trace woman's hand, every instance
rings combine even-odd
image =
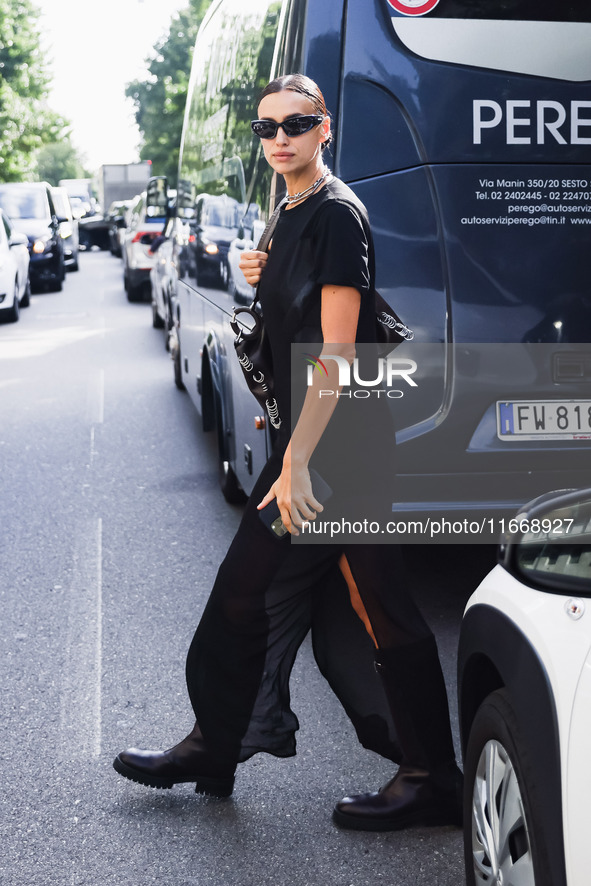
[[[259,511],[276,498],[283,524],[291,534],[298,535],[303,521],[311,521],[315,519],[317,514],[323,510],[323,505],[313,496],[310,477],[307,466],[295,467],[284,461],[281,474],[257,507]]]
[[[255,286],[259,283],[268,258],[268,253],[255,250],[247,251],[242,254],[239,262],[239,266],[244,275],[247,282],[250,286]]]

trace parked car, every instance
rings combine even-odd
[[[109,248],[112,255],[119,257],[122,255],[122,241],[126,224],[126,218],[127,212],[132,203],[131,199],[130,200],[116,201],[111,204],[105,217],[108,225]]]
[[[60,234],[63,240],[64,252],[64,258],[66,269],[70,271],[77,271],[79,268],[79,227],[78,220],[74,216],[68,193],[65,188],[53,187],[51,191],[56,211],[60,219],[66,219],[60,222]]]
[[[152,243],[162,232],[167,213],[166,194],[163,202],[160,206],[147,205],[145,191],[135,199],[127,216],[127,226],[124,230],[122,245],[123,273],[124,287],[129,301],[137,301],[146,293],[150,285],[150,273],[156,259],[151,250]]]
[[[182,236],[177,229],[183,222],[175,216],[171,216],[165,224],[162,235],[154,240],[151,249],[156,258],[150,273],[152,317],[152,324],[155,329],[164,329],[165,347],[169,350],[169,335],[173,325],[173,305],[179,273],[178,266],[180,251],[173,248],[175,239],[178,243]],[[186,239],[188,241],[188,233]]]
[[[70,195],[70,200],[74,217],[78,220],[92,214],[90,204],[82,198],[78,196]]]
[[[461,629],[458,664],[458,686],[465,769],[465,855],[468,886],[524,883],[539,886],[587,886],[589,881],[588,842],[588,812],[591,789],[591,760],[588,749],[591,725],[591,488],[544,494],[526,506],[508,528],[513,535],[500,549],[500,561],[468,601]]]
[[[85,216],[79,219],[80,246],[89,251],[94,245],[106,252],[110,247],[109,230],[107,222],[101,212],[98,211],[89,216]]]
[[[239,266],[243,252],[256,248],[265,227],[265,222],[260,219],[260,207],[256,204],[251,204],[243,215],[239,213],[241,219],[236,238],[230,242],[227,255],[228,275],[228,291],[235,304],[248,304],[253,300],[254,290],[247,282]],[[252,232],[252,237],[246,237],[246,231]]]
[[[0,208],[0,318],[12,322],[18,321],[20,314],[20,308],[29,306],[30,302],[29,260],[28,237],[14,228],[11,221],[4,211]]]
[[[167,202],[166,219],[161,235],[154,239],[151,246],[151,252],[156,258],[150,273],[152,317],[153,328],[164,330],[165,349],[170,350],[170,334],[173,328],[174,299],[179,275],[187,260],[187,249],[189,244],[190,230],[188,222],[177,215],[176,190],[167,188],[167,181],[165,177],[153,177],[148,184],[147,195],[147,202],[160,206],[162,201],[161,191],[167,191]]]
[[[32,287],[46,287],[56,291],[61,291],[65,274],[65,264],[63,240],[60,231],[60,223],[68,221],[65,217],[57,215],[50,187],[47,183],[5,183],[0,185],[0,205],[12,221],[14,229],[27,235],[29,244],[30,262],[29,273]]]
[[[189,272],[196,280],[199,285],[222,288],[226,288],[228,281],[228,253],[231,243],[236,240],[238,233],[240,204],[234,199],[225,194],[219,195],[202,194],[197,197],[195,205],[195,215],[192,225],[192,236],[190,240],[190,265]]]

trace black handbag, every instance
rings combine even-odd
[[[282,423],[274,393],[272,354],[261,311],[258,287],[250,307],[233,308],[233,314],[230,324],[235,335],[234,345],[239,362],[249,389],[266,412],[273,427],[278,430]],[[411,341],[414,337],[414,332],[402,321],[379,293],[374,289],[376,316],[376,340],[379,352],[385,354],[404,341]],[[285,198],[277,207],[270,218],[257,247],[257,251],[266,251],[276,226]],[[238,320],[240,314],[247,316],[246,326],[241,324]]]
[[[405,341],[410,341],[414,338],[414,334],[413,330],[402,322],[398,316],[388,304],[378,291],[374,290],[376,310],[376,340],[380,353],[388,353],[395,347]]]

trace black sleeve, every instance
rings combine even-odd
[[[330,201],[321,208],[313,233],[313,249],[315,269],[314,276],[318,285],[330,284],[357,288],[362,294],[370,290],[369,251],[367,237],[359,215],[354,208],[344,203]]]

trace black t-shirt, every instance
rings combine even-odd
[[[272,348],[276,396],[282,421],[277,446],[285,448],[305,397],[304,374],[300,382],[300,364],[294,372],[294,387],[292,391],[291,343],[310,344],[309,351],[318,355],[323,341],[321,325],[321,291],[324,284],[356,288],[362,295],[355,343],[375,343],[376,326],[374,249],[366,210],[354,193],[342,181],[332,178],[323,189],[292,209],[283,208],[274,232],[268,260],[262,276],[259,292],[265,326]],[[384,399],[377,399],[372,391],[369,399],[358,399],[346,394],[340,399],[310,463],[334,489],[331,509],[338,507],[355,515],[372,511],[377,489],[383,512],[387,512],[390,502],[390,482],[393,478],[394,433],[391,414]],[[370,370],[376,368],[370,353]],[[369,499],[365,506],[356,503]],[[291,416],[292,394],[295,398]]]
[[[375,342],[375,301],[373,296],[375,271],[374,251],[369,222],[365,208],[351,189],[338,179],[332,178],[321,190],[293,208],[283,207],[272,240],[268,261],[262,276],[259,293],[265,325],[272,347],[276,395],[281,415],[288,418],[290,399],[291,343],[299,342],[322,342],[321,317],[321,289],[326,284],[357,288],[361,295],[361,304],[356,338],[357,342]]]

